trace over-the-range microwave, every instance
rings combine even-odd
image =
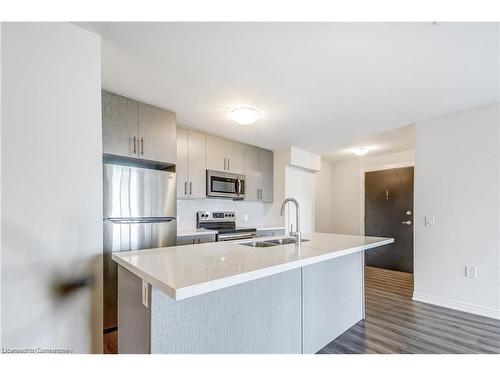
[[[237,200],[243,200],[245,197],[245,176],[243,175],[218,171],[212,170],[206,170],[206,191],[208,197],[229,198]]]

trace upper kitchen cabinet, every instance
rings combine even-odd
[[[206,189],[205,142],[205,134],[189,129],[177,127],[177,163],[176,167],[177,177],[177,197],[187,199],[206,198]]]
[[[206,168],[209,169],[234,173],[243,174],[245,169],[244,164],[244,158],[245,150],[247,146],[238,142],[228,140],[218,137],[210,135],[206,135]]]
[[[226,151],[226,140],[222,138],[210,135],[206,135],[206,168],[211,170],[226,171],[227,164]]]
[[[245,200],[252,201],[259,201],[270,204],[273,200],[273,152],[237,142],[206,134],[193,130],[177,126],[177,163],[176,167],[177,177],[177,197],[181,199],[189,199],[206,198],[206,170],[208,169],[245,175]]]
[[[244,157],[247,146],[241,143],[233,141],[227,140],[226,143],[226,153],[227,165],[226,171],[231,173],[244,174],[245,170],[244,163]]]
[[[143,103],[138,102],[139,143],[139,149],[140,157],[146,159],[166,163],[170,163],[175,164],[176,160],[176,119],[174,113],[166,110]]]
[[[250,146],[248,146],[244,154],[244,165],[245,169],[244,172],[246,179],[246,200],[261,201],[264,203],[271,203],[273,200],[273,153],[274,152]]]
[[[176,122],[174,113],[112,93],[103,91],[102,98],[103,153],[112,155],[143,159],[168,164],[176,164]]]
[[[135,101],[122,96],[103,91],[102,94],[102,131],[103,153],[108,154],[129,157],[137,157],[138,121],[138,103]]]
[[[206,154],[206,143],[205,134],[189,129],[188,132],[188,162],[189,184],[189,198],[206,198],[206,160],[205,162]]]
[[[261,177],[259,161],[259,149],[255,147],[247,146],[244,155],[244,171],[246,182],[245,200],[256,201],[260,199]]]
[[[177,127],[176,133],[177,143],[177,154],[176,161],[177,159],[176,170],[177,192],[177,198],[188,198],[188,184],[189,180],[188,171],[188,130],[185,128]]]
[[[262,202],[267,203],[273,203],[273,152],[268,150],[260,149],[259,152],[259,159],[260,181],[260,191],[259,195]]]

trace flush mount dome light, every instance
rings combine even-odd
[[[261,117],[261,113],[255,108],[251,107],[237,107],[232,109],[229,113],[229,117],[233,120],[239,124],[244,125],[249,125],[254,123]]]
[[[366,154],[369,151],[368,148],[364,147],[360,147],[352,149],[352,153],[356,155],[357,156],[362,156]]]

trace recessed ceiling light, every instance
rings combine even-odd
[[[366,154],[369,150],[368,148],[364,147],[360,147],[352,149],[352,153],[358,156],[362,156]]]
[[[232,109],[229,113],[229,117],[233,120],[239,124],[244,125],[249,125],[254,123],[261,117],[261,113],[255,108],[251,107],[237,107]]]

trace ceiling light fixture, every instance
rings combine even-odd
[[[232,109],[229,113],[229,117],[233,120],[239,124],[244,125],[249,125],[255,123],[261,117],[261,113],[255,108],[251,107],[237,107]]]
[[[357,156],[362,156],[366,154],[369,151],[368,148],[364,147],[360,147],[352,149],[352,153],[356,155]]]

